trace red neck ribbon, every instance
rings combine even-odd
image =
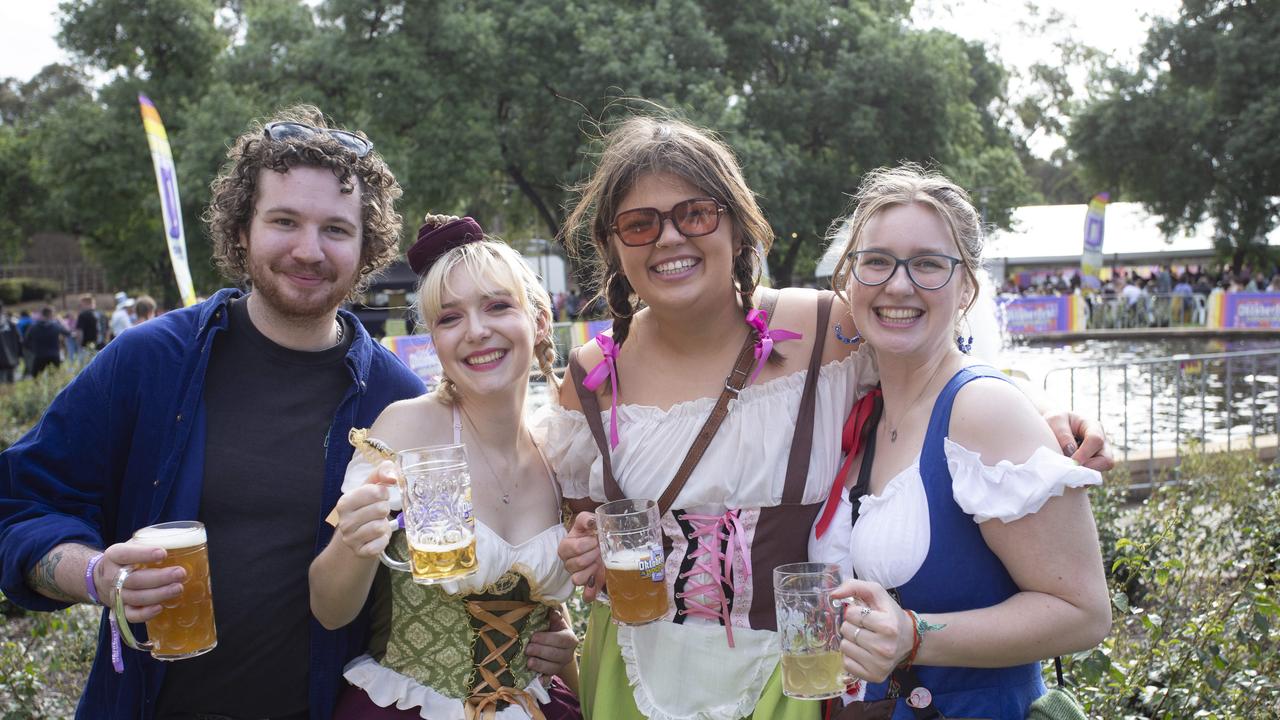
[[[815,531],[816,537],[821,537],[829,527],[839,503],[839,498],[846,478],[854,460],[861,452],[863,445],[864,428],[872,414],[877,400],[882,394],[881,389],[877,387],[871,390],[856,402],[851,411],[843,428],[841,445],[845,460],[834,479]]]

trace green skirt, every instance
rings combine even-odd
[[[617,629],[612,621],[609,607],[601,602],[592,603],[586,639],[583,644],[580,674],[580,701],[586,720],[645,720],[645,716],[636,708],[633,692],[617,640]],[[745,717],[766,720],[819,720],[821,711],[821,702],[798,700],[784,696],[782,690],[780,665],[767,682],[753,714]],[[678,692],[678,688],[672,688],[670,692]]]

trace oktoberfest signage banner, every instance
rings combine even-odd
[[[173,158],[165,129],[155,106],[147,96],[139,94],[141,118],[147,137],[159,191],[166,244],[180,295],[184,306],[192,306],[196,300],[189,267]]]
[[[1002,303],[1005,329],[1012,335],[1028,335],[1061,332],[1074,332],[1081,331],[1085,328],[1083,302],[1081,297],[1075,295],[1064,296],[1025,297],[1009,300]]]
[[[1100,289],[1100,272],[1104,263],[1102,250],[1104,235],[1104,223],[1106,206],[1109,201],[1109,194],[1104,192],[1094,196],[1088,204],[1084,229],[1084,237],[1081,261],[1082,283],[1085,288]]]
[[[1223,296],[1220,306],[1219,327],[1230,328],[1272,329],[1280,330],[1280,293],[1227,293]]]
[[[383,338],[382,344],[396,354],[407,367],[421,378],[428,388],[432,388],[438,383],[442,369],[432,338],[428,333],[422,335],[390,336]]]

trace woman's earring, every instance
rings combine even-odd
[[[966,355],[971,353],[973,345],[973,339],[971,327],[969,329],[969,335],[966,337],[961,329],[957,329],[956,343],[959,350]],[[966,319],[965,324],[968,324]]]
[[[863,339],[860,333],[856,333],[851,337],[845,336],[839,322],[837,322],[834,328],[834,332],[837,339],[842,343],[848,345],[854,344]]]

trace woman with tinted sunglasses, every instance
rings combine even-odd
[[[761,255],[770,249],[773,234],[728,147],[707,133],[680,122],[635,116],[615,128],[566,225],[566,243],[579,257],[596,262],[596,278],[613,320],[612,335],[601,335],[575,353],[559,399],[540,419],[548,453],[574,509],[584,511],[619,497],[659,501],[666,554],[661,573],[669,606],[664,618],[641,626],[614,625],[608,604],[593,603],[583,655],[582,699],[585,713],[598,718],[814,718],[818,703],[788,699],[781,693],[771,575],[775,565],[807,559],[806,531],[815,520],[839,467],[841,429],[850,406],[878,380],[871,356],[840,340],[856,335],[843,306],[830,292],[757,289]],[[592,513],[580,512],[559,552],[588,601],[607,588]]]

